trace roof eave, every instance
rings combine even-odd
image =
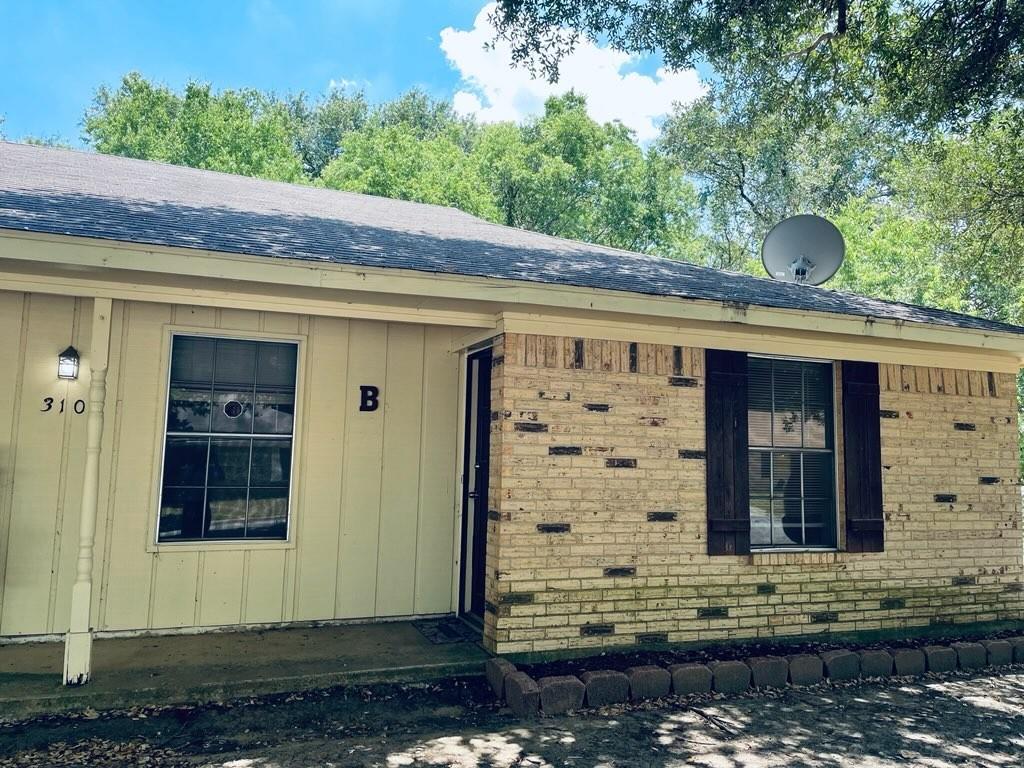
[[[129,270],[134,272],[188,275],[219,280],[283,284],[373,293],[415,295],[497,303],[511,310],[520,306],[525,313],[534,308],[593,311],[684,320],[733,323],[762,327],[800,330],[949,345],[1013,355],[1024,362],[1024,334],[907,321],[891,318],[788,309],[736,302],[684,298],[534,282],[429,272],[400,268],[367,267],[325,261],[248,255],[123,241],[0,229],[0,258],[74,266]],[[44,247],[46,243],[63,246],[57,255]],[[239,262],[248,265],[241,277],[238,270]],[[165,258],[153,260],[155,253]]]

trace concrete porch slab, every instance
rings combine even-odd
[[[94,641],[92,681],[82,687],[61,686],[63,642],[1,645],[0,650],[0,719],[90,708],[98,710],[144,705],[206,702],[245,696],[318,689],[336,685],[387,682],[419,682],[448,676],[481,674],[488,655],[475,641],[434,643],[410,622],[386,623],[108,639]]]

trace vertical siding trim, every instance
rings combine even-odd
[[[54,512],[55,517],[54,534],[51,551],[51,572],[46,621],[47,632],[61,632],[61,628],[57,626],[56,607],[61,598],[59,593],[62,575],[62,559],[64,540],[64,530],[69,474],[70,452],[73,441],[73,410],[72,405],[75,396],[71,391],[71,382],[59,382],[58,387],[63,387],[63,391],[55,390],[55,394],[65,403],[61,433],[61,445],[58,474],[58,484],[56,502]],[[74,301],[70,337],[74,346],[79,349],[85,349],[82,337],[81,319],[82,299],[77,297]],[[77,562],[78,536],[73,536],[73,547],[76,553],[72,563]]]
[[[113,407],[109,408],[111,428],[107,474],[105,480],[105,488],[101,495],[103,515],[102,522],[102,546],[97,547],[97,557],[100,563],[100,572],[94,620],[96,628],[104,628],[106,624],[107,591],[110,569],[110,553],[113,530],[112,518],[116,495],[119,456],[122,422],[122,409],[124,368],[127,340],[127,318],[130,302],[114,301],[112,312],[112,338],[118,338],[115,355],[115,347],[111,344],[111,358],[108,370],[108,380],[112,384],[108,388],[108,399],[112,400]]]
[[[16,475],[21,406],[24,382],[25,361],[28,335],[28,322],[31,298],[31,294],[23,293],[21,297],[21,316],[17,357],[16,365],[13,369],[13,399],[8,438],[10,449],[9,471],[6,478],[0,476],[0,481],[7,485],[0,485],[2,492],[0,496],[0,626],[3,626],[4,594],[8,557],[10,525],[13,509],[14,479]]]
[[[424,416],[427,406],[427,326],[422,326],[421,331],[420,390],[417,480],[416,493],[416,531],[414,543],[412,578],[412,613],[416,612],[416,597],[418,593],[419,557],[419,544],[424,515],[422,490],[423,482],[423,470],[425,447],[425,435]]]

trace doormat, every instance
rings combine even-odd
[[[479,634],[461,620],[454,618],[441,619],[412,621],[412,625],[433,644],[445,644],[469,642],[477,642]]]

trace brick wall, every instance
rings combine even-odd
[[[1014,381],[1012,375],[881,365],[881,422],[886,544],[885,553],[784,553],[710,557],[706,553],[705,463],[703,349],[507,333],[496,347],[492,389],[492,466],[485,639],[500,654],[664,642],[684,642],[921,627],[944,622],[978,622],[1021,618],[1024,604]]]

